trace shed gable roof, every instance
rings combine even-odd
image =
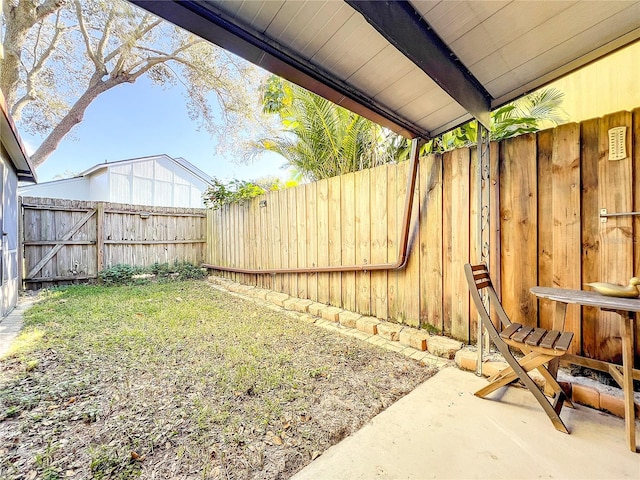
[[[117,161],[98,164],[80,173],[78,176],[91,176],[101,171],[113,166],[125,165],[143,162],[147,162],[152,160],[165,159],[175,164],[206,183],[211,184],[213,180],[212,177],[193,165],[185,159],[181,157],[174,158],[164,154],[142,157],[127,159]]]

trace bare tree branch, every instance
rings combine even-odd
[[[162,23],[162,19],[157,19],[149,25],[143,28],[139,28],[132,36],[132,39],[139,40],[156,27]],[[107,63],[114,59],[126,46],[123,44],[113,51],[107,55],[104,59],[105,63]],[[152,18],[151,15],[145,15],[141,27],[143,26],[146,21]]]
[[[171,54],[163,51],[139,45],[135,45],[134,48],[137,50],[153,53],[159,56],[171,56],[177,54],[178,50],[175,51]],[[183,51],[197,44],[204,42],[205,41],[201,39],[197,39],[185,45],[186,48],[181,48],[180,51]]]
[[[87,57],[88,56],[95,65],[96,70],[100,71],[102,70],[106,70],[104,65],[93,50],[90,37],[86,28],[81,5],[79,0],[74,0],[75,10],[79,24],[80,30],[85,43]]]
[[[109,15],[103,31],[103,35],[98,45],[96,55],[100,58],[104,58],[104,49],[110,37],[111,30],[111,26],[114,20],[115,16],[115,11],[113,8],[109,13]],[[107,60],[103,61],[106,65]]]
[[[43,50],[39,57],[37,53],[38,44],[40,39],[40,30],[38,34],[38,39],[34,46],[33,53],[34,59],[34,63],[31,69],[27,71],[26,78],[26,91],[24,95],[17,100],[11,109],[11,114],[15,121],[19,121],[21,117],[22,111],[26,105],[37,98],[37,94],[35,85],[44,65],[54,52],[55,52],[62,34],[69,29],[60,25],[60,11],[57,12],[54,34],[46,49]]]
[[[193,65],[189,65],[183,58],[179,57],[179,54],[201,42],[203,40],[196,40],[182,46],[171,53],[165,53],[157,50],[158,56],[154,57],[148,57],[132,65],[128,70],[129,73],[136,78],[147,72],[152,67],[160,63],[164,63],[173,60],[183,64],[192,68],[196,67]],[[136,47],[136,48],[153,52],[153,49],[144,49],[140,47]],[[133,70],[142,65],[141,69],[135,72]],[[147,68],[146,65],[152,61],[154,63]],[[138,74],[141,70],[142,74]]]

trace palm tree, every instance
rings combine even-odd
[[[284,130],[270,138],[261,139],[255,145],[259,151],[268,150],[281,154],[301,179],[313,181],[363,169],[390,162],[406,160],[409,155],[409,141],[380,126],[317,95],[276,76],[271,76],[263,87],[263,112],[280,115]],[[535,132],[548,125],[556,125],[565,121],[567,116],[560,106],[565,95],[557,89],[551,88],[538,91],[499,108],[491,113],[491,140],[497,141],[521,134]],[[426,143],[420,153],[442,152],[475,144],[477,137],[477,121],[471,121]]]
[[[389,139],[396,135],[371,121],[337,105],[309,91],[276,76],[271,76],[263,89],[263,112],[280,115],[283,127],[283,131],[271,138],[260,139],[257,144],[258,149],[264,149],[278,153],[287,159],[288,165],[309,181],[330,177],[368,168],[395,160],[395,148],[388,148]]]
[[[491,127],[490,137],[491,141],[498,141],[522,134],[535,132],[548,125],[554,126],[566,121],[568,117],[561,106],[564,97],[564,93],[554,88],[540,90],[501,107],[491,112]],[[442,135],[426,145],[426,151],[433,152],[440,152],[472,145],[477,142],[477,121],[472,121]]]

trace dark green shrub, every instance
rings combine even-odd
[[[117,264],[98,272],[98,277],[103,284],[108,285],[122,285],[131,282],[131,277],[136,274],[135,268],[129,265],[121,264]]]
[[[176,274],[177,272],[180,279],[200,279],[204,278],[207,274],[207,270],[196,265],[187,262],[183,262],[176,265]]]
[[[157,262],[148,267],[148,273],[150,273],[161,277],[166,276],[173,272],[170,268],[168,263],[165,263],[161,264]]]
[[[124,264],[116,264],[99,272],[98,275],[99,280],[106,285],[122,285],[131,283],[133,275],[140,273],[140,268]]]
[[[147,283],[154,278],[160,281],[198,279],[204,278],[207,274],[206,270],[196,265],[186,262],[176,262],[172,265],[167,263],[161,264],[157,262],[147,267],[136,267],[124,264],[118,264],[103,270],[98,273],[98,277],[103,285],[118,285],[141,284]],[[148,278],[134,279],[132,276],[141,274],[151,274],[156,276],[150,279]]]

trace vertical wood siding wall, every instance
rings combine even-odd
[[[21,201],[22,211],[22,243],[24,250],[24,264],[22,277],[28,287],[50,286],[57,283],[96,278],[98,271],[116,264],[126,264],[136,266],[148,266],[156,263],[190,262],[198,265],[204,260],[206,240],[206,215],[204,209],[194,208],[150,207],[112,203],[29,197],[23,197]]]
[[[604,281],[626,284],[631,276],[640,274],[640,216],[610,217],[606,223],[600,222],[600,208],[614,213],[640,211],[640,177],[637,163],[640,156],[640,109],[510,139],[491,146],[492,247],[490,268],[501,293],[504,306],[515,322],[551,328],[554,304],[537,300],[528,290],[535,285],[580,289],[585,282]],[[461,149],[443,154],[421,158],[411,226],[408,265],[401,271],[267,275],[223,274],[238,281],[413,326],[429,327],[467,342],[475,341],[477,316],[469,298],[462,265],[477,260],[478,221],[477,162],[475,149]],[[261,269],[392,262],[396,259],[409,165],[388,165],[264,195],[247,203],[208,212],[207,264]],[[616,315],[569,305],[566,326],[576,334],[572,352],[607,361],[620,360],[621,339]],[[608,161],[608,128],[627,126],[627,159]],[[636,352],[640,352],[640,337],[636,328]]]

